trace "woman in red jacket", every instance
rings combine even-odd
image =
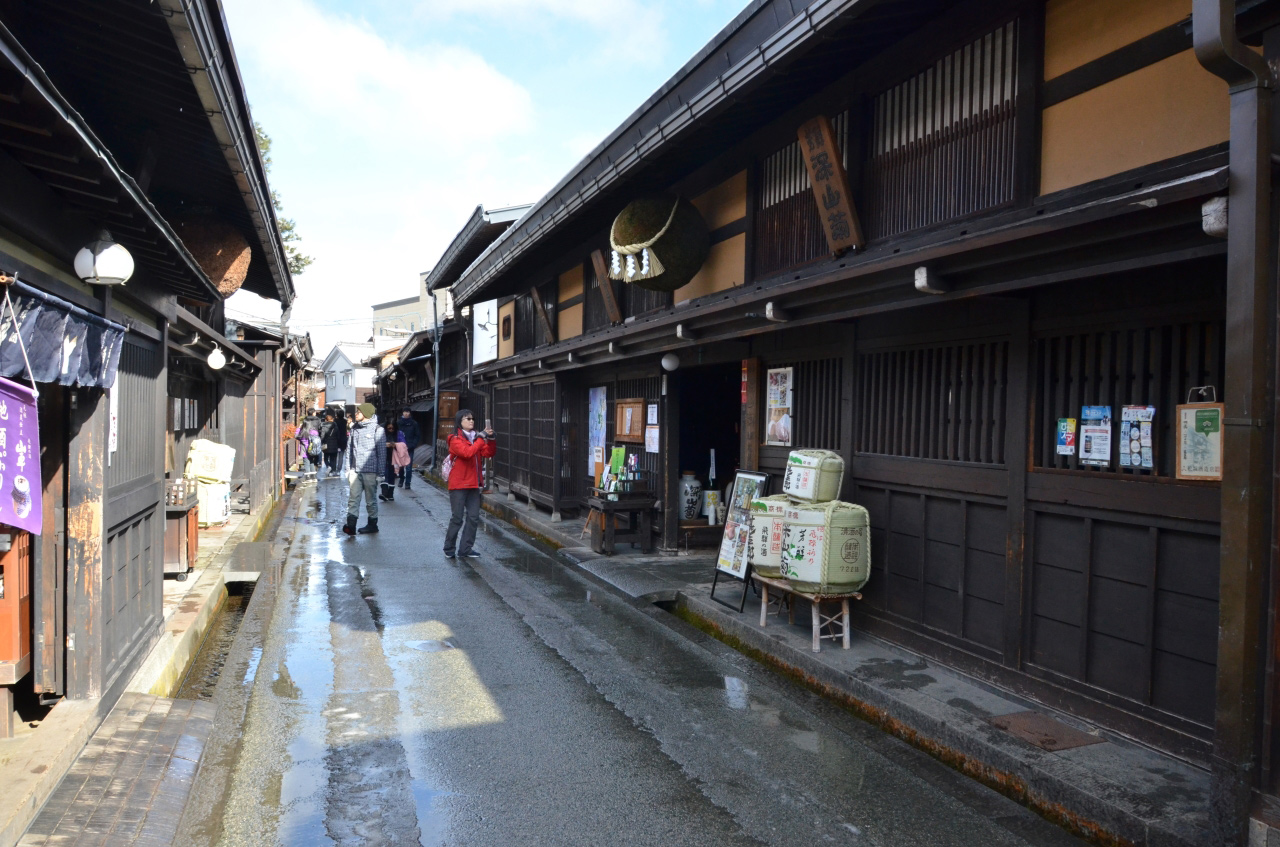
[[[452,516],[444,542],[444,556],[454,558],[455,554],[465,558],[480,558],[473,545],[478,527],[481,498],[481,466],[484,459],[496,455],[496,443],[491,426],[482,432],[477,430],[473,412],[465,409],[457,413],[455,433],[448,438],[449,455],[452,460],[448,483]],[[462,532],[460,543],[458,537],[460,528]]]

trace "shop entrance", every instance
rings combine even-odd
[[[715,451],[715,488],[722,493],[731,484],[740,459],[740,367],[733,362],[720,365],[711,365],[681,369],[679,396],[680,405],[679,472],[691,471],[696,475],[705,490],[710,487],[711,451]],[[705,542],[719,544],[719,533],[703,531]],[[689,523],[707,525],[705,517],[699,515]],[[704,538],[691,539],[696,543],[704,543]]]

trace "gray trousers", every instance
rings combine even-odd
[[[449,553],[456,552],[461,555],[472,551],[478,527],[481,499],[481,494],[479,488],[450,490],[451,519],[447,531],[444,543],[444,552]],[[461,539],[457,538],[461,529]]]
[[[370,520],[378,520],[378,504],[376,495],[379,481],[378,473],[357,473],[355,478],[350,487],[348,506],[348,521],[355,521],[358,517],[360,496],[363,491],[366,505],[366,512]]]

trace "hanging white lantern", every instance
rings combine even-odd
[[[102,230],[94,241],[79,250],[74,259],[74,269],[78,277],[88,283],[98,285],[123,285],[133,274],[135,267],[133,258],[127,249],[114,241],[106,230]]]
[[[226,363],[226,358],[220,349],[216,344],[214,348],[207,358],[207,363],[210,368],[214,370],[220,370]]]

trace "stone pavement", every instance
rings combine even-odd
[[[582,519],[553,522],[548,514],[495,492],[485,496],[485,509],[558,549],[560,558],[601,585],[643,606],[661,602],[707,633],[845,706],[858,715],[1077,832],[1107,843],[1193,847],[1206,843],[1209,771],[1019,696],[870,635],[856,631],[849,651],[825,641],[821,653],[812,653],[810,615],[802,604],[790,626],[784,616],[772,615],[766,628],[759,627],[759,599],[750,591],[742,614],[709,599],[715,559],[709,549],[668,557],[622,548],[613,556],[596,555],[581,538]],[[742,584],[721,580],[716,597],[741,597]]]
[[[96,847],[109,844],[132,844],[138,847],[165,847],[172,843],[216,711],[211,703],[165,699],[146,694],[126,693],[68,772],[20,842],[18,847]]]
[[[230,520],[222,526],[200,529],[195,570],[184,582],[166,578],[163,587],[163,629],[146,660],[117,696],[91,700],[59,701],[34,729],[27,727],[16,739],[0,742],[0,847],[16,845],[64,781],[96,747],[98,737],[143,697],[145,703],[161,702],[174,692],[227,594],[225,584],[229,580],[253,580],[257,575],[245,571],[258,564],[254,541],[263,531],[274,511],[265,508],[253,515],[233,505]],[[94,842],[91,831],[69,836],[65,828],[49,845],[102,843],[115,845],[133,843],[132,836]],[[97,802],[90,794],[78,793],[66,824],[91,817],[80,813]],[[126,830],[131,818],[146,811],[145,807],[118,820]],[[161,737],[144,729],[139,741]],[[183,755],[198,755],[187,740]],[[203,748],[204,737],[187,731],[188,738],[199,738]],[[130,793],[131,800],[141,802],[141,793]],[[93,821],[96,828],[103,821],[101,815]],[[175,773],[185,766],[174,764]]]

